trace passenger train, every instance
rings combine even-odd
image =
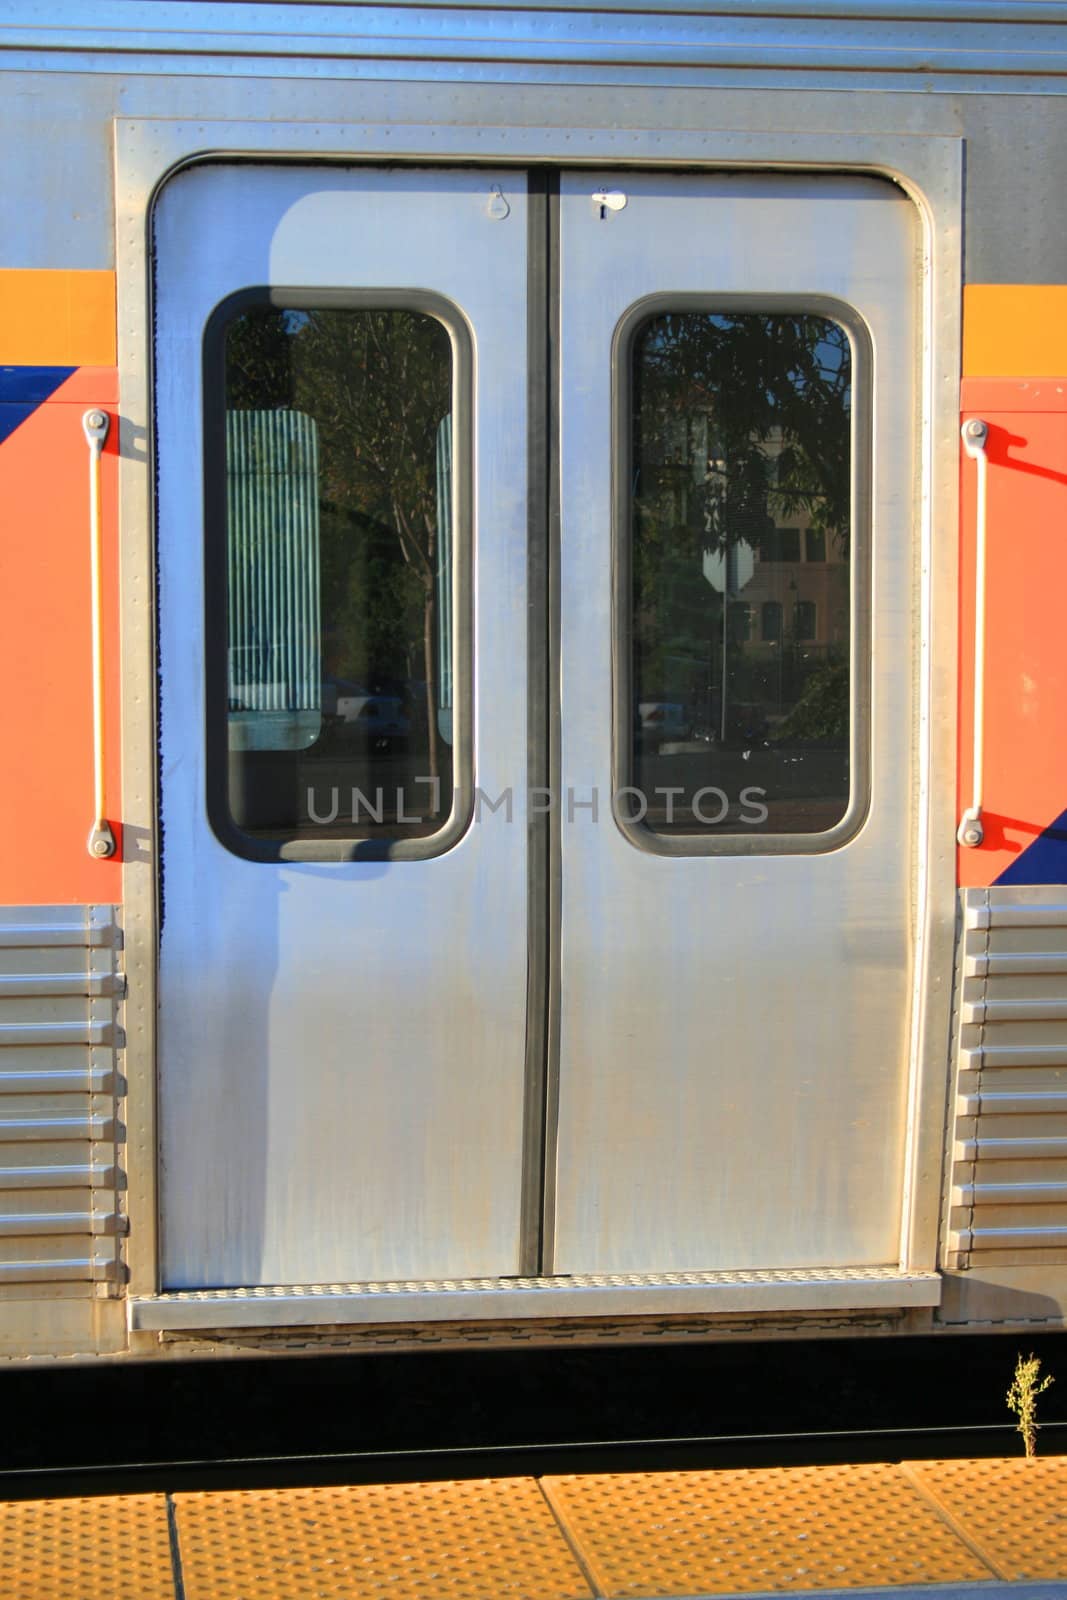
[[[0,1352],[11,1361],[512,1342],[698,1340],[1063,1328],[1067,1309],[1067,241],[1067,6],[1059,0],[524,0],[524,5],[282,0],[9,0],[0,29],[0,464],[4,798],[0,831]]]

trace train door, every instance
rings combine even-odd
[[[560,740],[560,1054],[553,1114],[549,1231],[555,1273],[629,1273],[894,1264],[899,1262],[909,1078],[916,820],[916,226],[914,208],[891,184],[844,177],[575,174],[562,177],[560,230],[562,354]]]
[[[526,992],[526,586],[525,189],[515,174],[218,166],[187,171],[169,183],[156,209],[156,374],[162,871],[159,1041],[162,1275],[165,1288],[513,1274],[520,1269]],[[513,796],[512,826],[472,827],[475,747],[484,791]]]
[[[914,208],[891,184],[834,176],[541,173],[533,187],[517,172],[214,166],[185,172],[165,188],[156,215],[161,824],[160,1094],[165,1287],[881,1266],[898,1262],[905,1163],[915,886],[917,673]],[[551,604],[551,497],[559,489],[558,608]]]

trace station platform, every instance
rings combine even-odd
[[[387,1600],[650,1600],[654,1597],[890,1592],[896,1597],[1012,1594],[1032,1600],[1067,1600],[1067,1456],[1004,1460],[950,1460],[803,1468],[571,1475],[407,1484],[111,1496],[0,1503],[0,1600]]]

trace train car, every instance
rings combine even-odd
[[[6,1359],[153,1358],[412,1344],[829,1336],[1063,1327],[1067,1298],[1067,644],[1062,597],[1067,551],[1067,6],[1056,0],[575,0],[371,5],[340,0],[9,0],[0,29],[0,440],[4,797],[0,854],[0,1350]]]

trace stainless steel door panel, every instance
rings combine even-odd
[[[562,810],[562,981],[553,1271],[582,1273],[877,1264],[899,1260],[913,949],[917,572],[915,526],[918,220],[910,203],[888,184],[853,178],[598,174],[564,176],[561,206],[561,344],[566,365],[562,406],[562,785],[580,800],[599,794],[599,816]],[[637,849],[610,819],[612,703],[611,348],[618,320],[642,296],[674,293],[734,294],[834,295],[865,318],[873,343],[873,629],[870,811],[851,841],[823,854],[663,856]],[[625,193],[625,209],[604,211],[590,200],[593,190]]]
[[[168,184],[157,210],[157,376],[163,876],[160,1043],[163,1279],[174,1288],[505,1274],[518,1271],[526,976],[525,727],[525,200],[523,179],[515,174],[239,167],[194,168]],[[238,859],[214,838],[205,813],[203,622],[201,340],[211,308],[240,287],[267,286],[429,290],[454,302],[471,326],[475,354],[475,602],[474,679],[476,780],[487,793],[515,792],[513,826],[500,814],[471,827],[457,845],[433,859],[368,862],[269,862]],[[494,183],[508,199],[509,217],[495,221],[487,209]]]

